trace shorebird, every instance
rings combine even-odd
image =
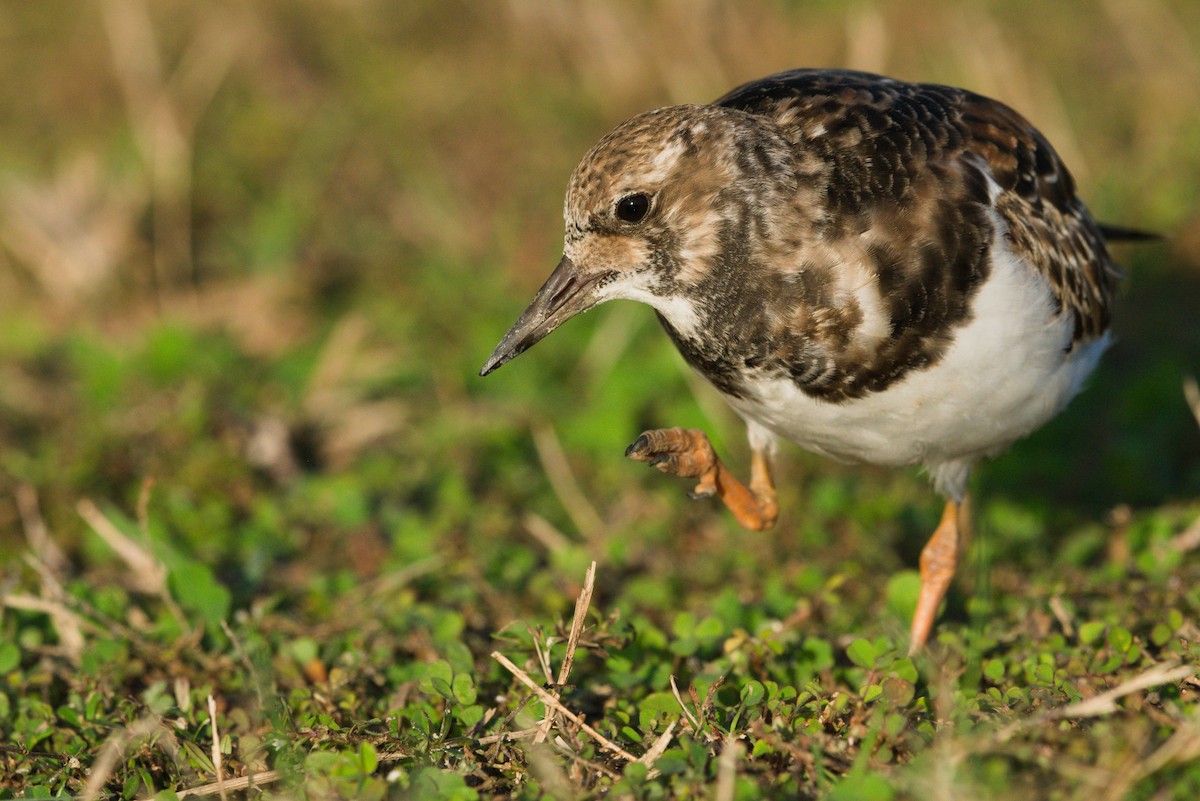
[[[702,431],[671,428],[642,432],[625,454],[671,474],[698,480],[693,496],[718,496],[742,526],[757,531],[774,525],[778,512],[771,461],[780,438],[836,460],[889,466],[922,465],[946,501],[941,520],[920,556],[921,589],[909,639],[912,651],[925,645],[957,565],[962,508],[972,467],[1047,422],[1077,393],[1109,344],[1111,308],[1119,277],[1105,240],[1143,235],[1096,223],[1078,196],[1072,175],[1044,136],[1009,106],[960,88],[904,82],[861,72],[811,69],[780,73],[740,86],[711,104],[670,106],[634,116],[603,137],[574,169],[565,197],[565,255],[481,369],[484,376],[535,344],[568,319],[610,299],[632,299],[650,305],[688,364],[716,388],[746,423],[752,457],[748,485],[734,477]]]

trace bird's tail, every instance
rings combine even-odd
[[[1140,242],[1161,241],[1164,237],[1158,233],[1100,223],[1098,227],[1106,242]]]

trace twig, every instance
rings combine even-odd
[[[625,760],[629,762],[636,762],[637,758],[607,738],[588,724],[581,716],[577,715],[562,705],[560,701],[532,680],[527,673],[518,667],[497,650],[490,655],[523,684],[533,691],[545,704],[553,708],[559,713],[576,724],[603,747]]]
[[[737,765],[743,749],[742,743],[738,740],[730,740],[726,742],[718,759],[718,766],[717,785],[715,795],[716,801],[733,801],[736,787]]]
[[[192,631],[188,619],[170,592],[167,579],[168,572],[166,567],[149,549],[145,548],[126,535],[90,500],[84,499],[77,503],[78,512],[93,530],[98,535],[109,545],[126,564],[133,575],[135,589],[158,596],[184,631]]]
[[[1066,609],[1060,596],[1056,595],[1050,598],[1049,604],[1050,608],[1063,630],[1064,634],[1068,637],[1074,637],[1074,630],[1070,615]]]
[[[1197,518],[1191,525],[1170,540],[1170,544],[1171,548],[1178,552],[1185,553],[1200,548],[1200,518]]]
[[[82,619],[66,607],[65,603],[70,598],[52,568],[41,560],[33,551],[25,553],[25,560],[39,575],[42,580],[42,596],[50,606],[38,611],[48,611],[59,636],[60,643],[68,657],[74,664],[79,664],[85,647],[85,641],[82,631]],[[15,596],[4,596],[6,606],[9,598]]]
[[[544,648],[539,640],[540,630],[536,631],[526,623],[526,629],[530,636],[535,652],[536,659],[548,684],[553,682],[553,673],[549,663],[548,649],[549,645]]]
[[[122,757],[129,743],[151,733],[160,726],[161,720],[156,717],[143,717],[121,730],[113,733],[104,743],[97,758],[92,766],[89,777],[81,797],[85,801],[95,801],[99,796],[102,789],[112,775],[113,770]]]
[[[1196,420],[1198,425],[1200,425],[1200,386],[1194,376],[1187,376],[1184,381],[1183,388],[1188,405]]]
[[[575,606],[574,614],[563,661],[560,668],[554,694],[557,699],[566,683],[573,665],[574,655],[586,618],[594,588],[596,562],[592,561],[585,575],[585,580]],[[534,740],[535,745],[544,742],[553,722],[553,714],[548,712],[543,720],[538,734]]]
[[[666,729],[655,741],[651,746],[638,761],[643,764],[652,767],[657,760],[666,750],[674,736],[674,732],[678,721],[672,720]],[[651,770],[649,775],[652,778],[659,773],[655,770]]]
[[[523,518],[522,522],[525,529],[529,534],[550,552],[556,554],[564,551],[572,545],[571,540],[564,535],[561,531],[543,517],[533,512],[528,512]]]
[[[243,790],[252,786],[263,785],[275,782],[282,778],[282,774],[277,770],[266,771],[237,778],[233,778],[222,782],[216,782],[178,791],[176,795],[179,799],[191,796],[206,796],[215,794],[222,791],[222,786],[225,792]]]
[[[498,742],[513,741],[531,738],[537,734],[541,727],[530,727],[530,728],[509,732],[504,732],[479,738],[473,742],[480,745],[487,745],[494,744]]]
[[[602,520],[577,483],[554,429],[546,422],[536,422],[532,428],[534,444],[552,487],[570,518],[581,533],[589,539],[604,527]]]
[[[679,691],[675,677],[672,673],[670,677],[670,683],[672,691],[683,712],[686,719],[695,734],[700,734],[700,726],[699,722],[693,713],[688,708],[684,702]]]
[[[575,607],[572,625],[569,635],[566,651],[557,682],[560,686],[565,684],[573,666],[574,656],[585,622],[594,590],[597,563],[592,561],[585,575],[585,581]]]
[[[167,572],[165,567],[160,561],[125,534],[90,500],[85,499],[79,501],[77,505],[78,512],[93,530],[126,564],[132,574],[136,588],[142,592],[167,597]]]
[[[1173,762],[1180,763],[1200,758],[1200,730],[1194,722],[1186,722],[1159,748],[1138,766],[1138,779],[1144,778],[1160,770]]]
[[[144,539],[150,540],[149,519],[149,506],[153,488],[156,482],[153,477],[145,477],[141,483],[139,490],[137,505],[137,518],[140,530]]]
[[[82,617],[61,603],[23,594],[9,594],[0,597],[0,607],[5,607],[43,613],[53,618],[60,637],[67,636],[74,640],[77,634],[82,645],[82,635],[78,633],[85,627],[95,634],[106,634],[105,629],[93,622]],[[74,645],[64,647],[69,652],[73,650]],[[68,632],[64,635],[64,630]]]
[[[1040,714],[1013,723],[997,732],[996,739],[1002,743],[1020,731],[1044,722],[1069,718],[1090,718],[1117,712],[1116,700],[1149,688],[1186,679],[1197,674],[1197,666],[1161,663],[1107,691],[1085,700],[1063,707],[1048,710]]]
[[[62,574],[67,565],[66,556],[50,536],[46,525],[40,511],[36,489],[28,484],[21,484],[16,487],[15,497],[25,533],[31,548],[41,562],[56,576]]]
[[[223,801],[227,801],[227,794],[223,774],[223,767],[218,726],[216,712],[216,704],[213,696],[210,692],[207,699],[212,735],[212,755],[219,793]]]
[[[1165,663],[1156,666],[1110,690],[1074,704],[1048,712],[1050,719],[1097,717],[1117,711],[1116,700],[1145,689],[1181,680],[1197,673],[1197,667],[1193,665],[1174,665],[1170,663]]]

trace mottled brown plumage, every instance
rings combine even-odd
[[[687,362],[716,387],[747,422],[753,454],[752,479],[747,489],[720,463],[702,431],[647,431],[627,453],[670,473],[698,479],[697,494],[718,494],[744,526],[758,530],[774,524],[776,508],[769,461],[777,437],[837,459],[888,465],[923,464],[949,503],[922,559],[923,594],[913,628],[913,645],[924,643],[957,556],[958,515],[971,466],[1046,422],[1076,393],[1106,347],[1117,275],[1102,232],[1078,197],[1070,174],[1046,139],[1010,107],[964,90],[839,70],[795,70],[746,84],[708,105],[675,106],[640,114],[606,134],[579,163],[567,188],[564,259],[483,367],[484,375],[528,348],[572,316],[612,298],[634,299],[651,305]]]

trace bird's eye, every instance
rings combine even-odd
[[[637,223],[644,219],[650,208],[651,203],[649,196],[643,193],[636,193],[621,198],[616,204],[616,214],[619,219],[628,223]]]

